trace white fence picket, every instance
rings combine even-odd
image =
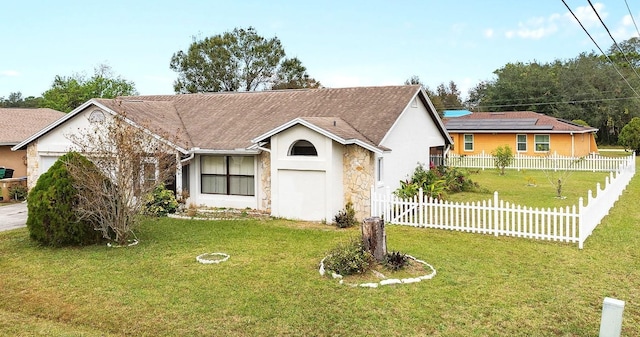
[[[629,156],[616,166],[618,170],[605,179],[604,189],[599,182],[596,187],[596,197],[589,189],[585,206],[583,197],[579,199],[578,206],[550,209],[525,207],[500,200],[496,191],[492,199],[474,202],[456,203],[423,196],[423,190],[419,191],[418,196],[408,200],[399,199],[387,188],[385,193],[376,193],[374,188],[371,189],[371,208],[372,216],[382,216],[387,223],[393,224],[461,231],[476,233],[510,236],[578,243],[581,250],[586,239],[607,214],[631,180],[635,174],[635,156]],[[596,166],[590,166],[594,171]]]
[[[556,153],[543,156],[532,156],[515,153],[513,162],[505,169],[528,170],[565,170],[601,172],[621,170],[621,166],[625,164],[629,159],[635,157],[634,153],[626,157],[608,157],[593,153],[584,157],[579,157],[563,156]],[[481,169],[490,169],[495,167],[493,154],[483,152],[475,155],[461,155],[449,153],[444,160],[445,166],[450,166]],[[434,157],[432,161],[435,160],[441,161],[440,157]]]

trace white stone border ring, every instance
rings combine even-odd
[[[230,257],[231,256],[225,253],[216,252],[214,253],[205,253],[197,256],[196,259],[199,263],[206,264],[219,264],[219,263],[227,261]],[[212,258],[214,257],[222,257],[220,258]]]
[[[335,279],[340,279],[339,284],[346,284],[354,287],[361,286],[359,287],[376,288],[380,286],[395,284],[405,284],[421,282],[423,280],[428,280],[433,278],[437,273],[434,267],[422,260],[420,260],[410,255],[405,255],[410,259],[427,267],[432,271],[428,274],[427,274],[413,278],[395,279],[384,279],[379,282],[365,283],[356,284],[344,282],[342,275],[332,272],[331,273],[331,277]],[[319,270],[320,275],[324,276],[327,271],[324,267],[324,260],[328,257],[326,257],[321,260]]]

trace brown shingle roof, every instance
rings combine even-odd
[[[0,145],[16,145],[35,133],[52,123],[65,115],[65,113],[55,110],[47,108],[0,108]]]
[[[345,140],[356,139],[360,140],[372,146],[376,147],[378,144],[373,143],[365,136],[346,122],[342,118],[336,117],[304,117],[300,118],[327,131]]]
[[[336,88],[297,90],[173,95],[123,97],[113,100],[97,100],[117,113],[125,113],[129,118],[142,125],[149,123],[149,128],[162,130],[166,132],[175,132],[179,129],[181,144],[184,148],[198,147],[203,149],[230,150],[250,147],[252,139],[268,132],[296,118],[305,118],[312,123],[332,127],[332,122],[325,118],[339,118],[345,122],[335,129],[336,135],[357,136],[368,143],[378,145],[407,106],[420,90],[420,86],[385,86],[381,87]]]
[[[459,117],[451,118],[445,120],[445,126],[450,132],[463,131],[488,132],[512,132],[516,131],[527,132],[552,132],[556,133],[573,132],[583,133],[588,132],[596,132],[597,128],[581,126],[569,121],[564,120],[531,111],[513,111],[509,112],[475,112],[471,114]]]

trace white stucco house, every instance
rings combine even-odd
[[[40,174],[44,172],[62,155],[73,148],[68,135],[76,134],[113,115],[124,115],[129,123],[159,137],[169,134],[173,136],[172,144],[176,151],[177,171],[172,187],[178,192],[188,191],[188,203],[216,207],[251,208],[269,212],[274,216],[305,220],[330,220],[349,200],[353,203],[359,219],[369,216],[369,188],[398,187],[399,181],[411,174],[418,163],[427,163],[431,155],[445,155],[452,142],[431,102],[421,86],[383,86],[379,87],[335,88],[272,91],[121,97],[114,99],[92,99],[14,147],[14,150],[27,149],[28,164],[27,173],[29,186],[34,186]]]

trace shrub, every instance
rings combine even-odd
[[[89,221],[81,220],[73,209],[78,204],[78,194],[74,186],[74,181],[67,168],[67,163],[72,161],[83,166],[88,170],[95,169],[92,163],[76,152],[71,152],[58,159],[50,169],[40,176],[35,186],[29,195],[27,226],[29,231],[30,238],[44,245],[55,246],[78,245],[94,244],[101,240],[100,234]]]
[[[392,271],[396,271],[402,269],[409,264],[410,261],[406,254],[396,251],[385,254],[383,262],[384,267]]]
[[[445,199],[448,193],[455,193],[467,191],[473,191],[479,188],[478,184],[468,178],[468,173],[458,168],[454,167],[437,166],[431,165],[427,171],[422,164],[419,164],[414,171],[412,177],[405,181],[400,181],[400,188],[393,192],[398,197],[404,199],[408,199],[412,198],[418,194],[420,188],[422,188],[424,196],[441,199]]]
[[[624,146],[626,150],[629,149],[635,151],[636,155],[640,155],[640,117],[633,117],[630,122],[623,127],[620,133],[618,138],[619,144]]]
[[[22,185],[14,185],[10,187],[9,187],[8,191],[10,198],[14,200],[21,201],[25,200],[28,192],[26,186]]]
[[[353,205],[351,201],[350,201],[345,204],[345,209],[339,211],[337,215],[334,216],[334,221],[337,227],[342,228],[346,228],[350,227],[355,226],[358,222],[355,217],[355,211]]]
[[[175,213],[179,206],[179,204],[175,197],[174,193],[166,188],[164,185],[158,185],[151,193],[147,195],[147,201],[144,207],[144,214],[159,217],[165,216],[170,213]]]
[[[494,164],[496,168],[500,170],[500,175],[505,175],[505,168],[512,163],[514,159],[514,155],[512,149],[507,145],[504,146],[500,146],[495,149],[492,153],[494,157]]]
[[[373,262],[373,257],[369,252],[365,251],[361,240],[355,238],[348,241],[350,242],[340,244],[329,252],[327,257],[324,262],[325,269],[339,274],[344,276],[349,275],[365,273],[370,269]]]

